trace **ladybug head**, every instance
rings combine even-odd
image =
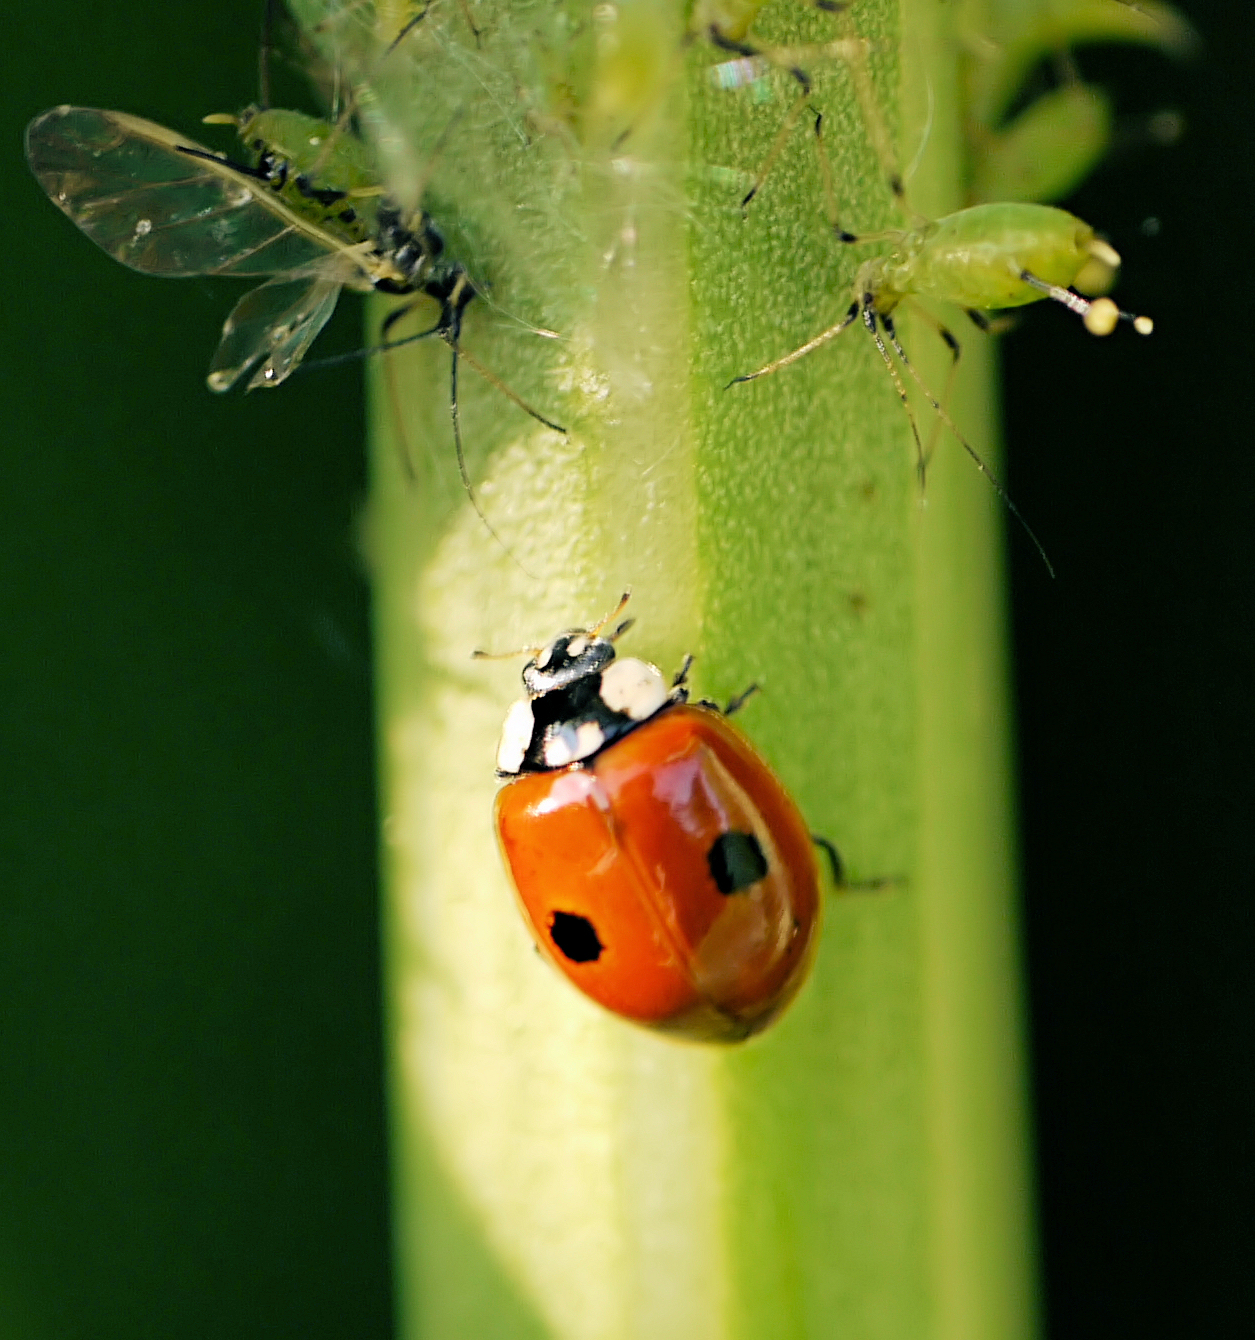
[[[569,686],[577,680],[596,675],[616,657],[613,641],[586,630],[572,629],[561,633],[526,664],[522,673],[523,683],[530,695],[539,695]]]

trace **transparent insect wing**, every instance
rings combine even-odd
[[[166,276],[279,274],[310,267],[330,254],[349,250],[341,240],[296,215],[271,191],[221,160],[191,156],[178,150],[188,148],[207,154],[195,142],[148,121],[116,112],[63,106],[40,115],[27,128],[26,144],[29,166],[51,199],[104,251],[134,270]]]
[[[212,361],[207,381],[211,390],[221,393],[228,390],[260,360],[265,360],[248,382],[248,389],[278,386],[290,375],[330,317],[336,304],[343,283],[320,272],[306,275],[279,277],[247,293],[236,305],[224,323],[222,339]]]

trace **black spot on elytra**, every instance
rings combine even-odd
[[[580,915],[555,910],[550,919],[549,927],[553,943],[566,958],[577,963],[595,962],[600,958],[603,947],[590,920]]]
[[[729,895],[749,887],[764,878],[768,871],[768,863],[759,842],[753,834],[735,831],[720,834],[707,853],[708,866],[720,894]]]

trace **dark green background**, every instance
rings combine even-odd
[[[359,390],[352,370],[310,374],[275,395],[211,397],[202,378],[236,285],[143,279],[110,262],[49,206],[21,161],[21,127],[57,101],[122,108],[189,130],[204,111],[234,109],[254,94],[258,0],[200,6],[76,0],[3,16],[4,294],[0,739],[0,1338],[384,1337],[390,1330],[378,994],[367,606],[352,532],[363,489]],[[1115,158],[1072,207],[1108,232],[1127,260],[1120,296],[1159,321],[1154,339],[1091,340],[1063,313],[1034,309],[1006,343],[1010,489],[1057,564],[1055,583],[1013,533],[1027,899],[1050,1334],[1064,1340],[1248,1336],[1252,1298],[1252,862],[1255,804],[1255,452],[1252,448],[1251,51],[1249,13],[1234,0],[1200,0],[1189,9],[1210,44],[1200,65],[1178,70],[1145,53],[1088,53],[1081,67],[1113,81],[1127,110],[1184,107],[1191,131],[1180,149]],[[329,343],[356,345],[359,315],[348,298]]]
[[[1213,1340],[1250,1335],[1255,1327],[1255,1159],[1255,441],[1250,430],[1255,399],[1252,127],[1255,123],[1255,34],[1250,6],[1230,0],[1181,0],[1207,44],[1198,63],[1178,68],[1144,53],[1082,53],[1085,74],[1109,82],[1127,113],[1177,106],[1187,115],[1187,138],[1174,150],[1116,155],[1069,206],[1108,233],[1126,260],[1117,297],[1158,321],[1154,337],[1093,341],[1061,313],[1040,311],[1006,342],[1010,489],[1054,559],[1060,578],[1052,584],[1018,537],[1012,537],[1028,934],[1050,1335],[1061,1340],[1122,1337]]]
[[[211,396],[203,377],[238,283],[144,278],[110,261],[52,208],[22,162],[22,125],[57,102],[123,108],[194,133],[202,113],[236,109],[255,95],[259,0],[192,5],[123,0],[108,6],[78,2],[6,7],[0,35],[6,55],[0,161],[4,185],[3,468],[0,877],[0,1334],[47,1340],[159,1337],[386,1337],[390,1323],[377,943],[368,610],[352,529],[363,491],[360,390],[354,369],[314,374],[277,394]],[[360,301],[341,313],[340,343],[359,343]]]

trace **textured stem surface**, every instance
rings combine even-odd
[[[405,1337],[705,1340],[844,1336],[1008,1340],[1031,1332],[1031,1259],[1016,966],[998,504],[952,440],[941,441],[922,504],[907,422],[874,348],[859,328],[776,376],[725,391],[726,382],[799,344],[839,316],[862,251],[837,244],[827,226],[819,162],[805,113],[746,218],[738,205],[798,88],[782,70],[747,88],[716,89],[708,69],[727,54],[684,38],[680,10],[661,0],[572,6],[476,4],[477,41],[458,5],[437,8],[371,84],[362,119],[382,138],[394,190],[426,200],[451,249],[488,295],[467,308],[465,347],[570,436],[543,429],[464,366],[460,380],[466,459],[490,533],[459,484],[448,418],[449,350],[434,340],[374,365],[375,483],[363,534],[376,581],[385,825],[398,1269]],[[831,898],[814,976],[782,1023],[733,1050],[677,1044],[619,1022],[581,998],[534,954],[507,883],[492,831],[494,741],[522,662],[471,662],[471,650],[523,647],[599,617],[629,585],[638,622],[624,648],[669,668],[694,651],[697,692],[722,700],[756,680],[764,689],[739,720],[857,876],[903,875],[890,891]],[[842,29],[871,39],[871,85],[904,165],[925,145],[909,189],[912,206],[933,216],[961,203],[957,55],[951,8],[931,0],[860,0],[847,21],[787,3],[770,7],[754,30],[764,43],[829,41]],[[832,61],[813,70],[841,219],[858,232],[894,225],[893,205],[845,67]],[[972,334],[952,412],[982,451],[993,450],[988,355]],[[905,327],[925,377],[945,381],[930,331]]]

